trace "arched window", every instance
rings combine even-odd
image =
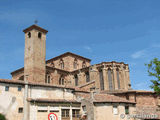
[[[109,90],[113,90],[112,75],[110,67],[108,70],[108,78],[109,86]]]
[[[51,77],[48,71],[46,74],[45,83],[50,83],[51,81]]]
[[[104,84],[103,71],[101,69],[99,72],[100,84],[100,89],[103,90],[104,90]]]
[[[64,78],[62,74],[59,79],[59,85],[64,85]]]
[[[83,61],[82,66],[82,68],[85,68],[86,67],[86,63],[87,62]]]
[[[78,86],[78,78],[77,73],[75,76],[74,74],[75,82],[75,86]]]
[[[90,80],[89,72],[88,71],[85,73],[86,77],[86,82],[89,82]]]
[[[61,58],[60,63],[61,70],[62,69],[64,69],[64,62]]]
[[[41,32],[40,32],[38,32],[38,38],[40,38],[41,40],[42,34]]]
[[[32,33],[28,32],[28,38],[31,38],[31,34]]]
[[[117,67],[116,71],[117,73],[117,77],[118,89],[120,89],[120,82],[119,73],[119,69]]]
[[[75,59],[73,65],[75,70],[76,69],[77,69],[78,66],[77,59]]]

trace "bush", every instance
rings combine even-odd
[[[6,119],[4,115],[0,113],[0,120],[6,120]]]

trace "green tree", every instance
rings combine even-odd
[[[148,72],[149,76],[153,77],[154,79],[155,80],[151,80],[152,84],[150,87],[153,89],[155,89],[153,90],[159,94],[160,94],[160,60],[159,62],[158,58],[153,58],[155,59],[151,60],[149,64],[145,64],[148,68]]]
[[[6,120],[6,119],[4,115],[0,113],[0,120]]]

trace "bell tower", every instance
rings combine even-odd
[[[33,25],[22,31],[25,33],[25,48],[24,65],[24,76],[28,82],[40,83],[44,83],[45,81],[46,64],[45,60],[46,54],[46,35],[48,31],[42,28],[37,25]]]

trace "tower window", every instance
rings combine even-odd
[[[28,38],[31,38],[31,34],[32,33],[28,32]]]
[[[41,40],[42,35],[43,34],[39,32],[38,34],[38,38],[40,38]]]
[[[64,85],[64,77],[62,75],[59,79],[59,85]]]

